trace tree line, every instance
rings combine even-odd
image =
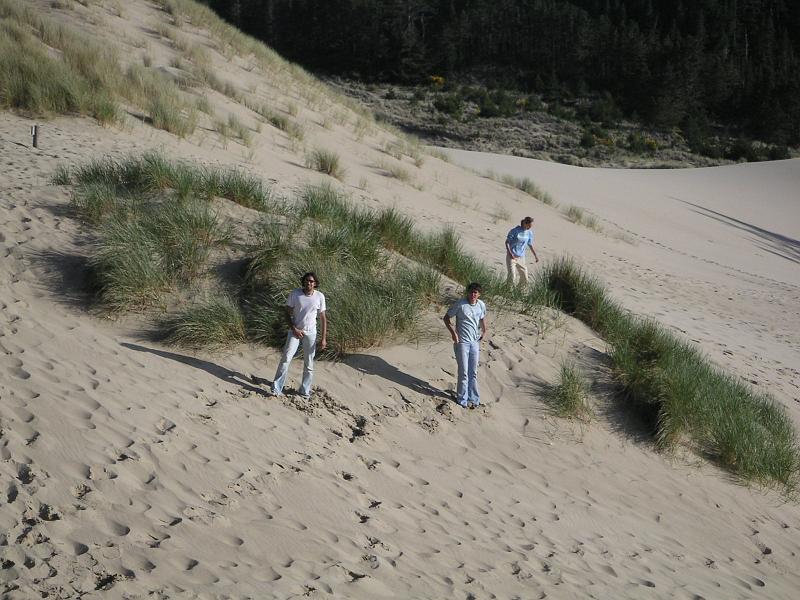
[[[381,82],[422,83],[434,75],[453,77],[475,76],[486,84],[564,98],[608,93],[625,113],[662,127],[682,127],[687,131],[708,129],[709,123],[724,123],[743,133],[779,144],[800,145],[800,3],[795,0],[280,0],[204,0],[222,17],[310,70]]]

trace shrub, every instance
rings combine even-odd
[[[743,159],[749,162],[756,162],[761,160],[758,150],[752,141],[746,139],[738,138],[731,144],[725,152],[725,158],[737,161]]]
[[[289,236],[281,238],[276,235],[258,248],[250,265],[247,290],[248,328],[254,338],[276,346],[282,345],[285,337],[284,291],[295,287],[300,275],[307,270],[315,270],[323,284],[322,292],[328,293],[329,310],[337,316],[330,323],[330,344],[327,355],[335,357],[363,348],[379,344],[389,338],[400,336],[414,336],[421,309],[438,292],[439,275],[430,269],[405,267],[383,257],[378,259],[377,236],[371,240],[341,223],[327,225],[313,225],[310,236],[311,242],[301,251],[292,247],[288,253],[278,246]]]
[[[451,116],[457,119],[461,118],[463,111],[464,105],[463,101],[457,93],[439,95],[433,102],[434,108],[440,112]]]
[[[615,127],[622,117],[622,112],[611,95],[607,92],[599,98],[590,103],[584,112],[592,121],[601,123],[607,127]]]
[[[250,129],[245,126],[233,113],[229,113],[227,121],[227,128],[233,132],[235,136],[239,138],[245,146],[249,146],[252,142],[252,135]]]
[[[769,148],[768,155],[769,160],[783,160],[790,159],[791,155],[788,146],[784,145],[774,145]]]
[[[585,129],[582,134],[580,141],[581,147],[588,148],[594,147],[596,143],[595,137],[593,133],[589,129]]]
[[[71,170],[70,179],[79,185],[100,184],[118,188],[132,194],[151,194],[169,189],[175,190],[177,198],[197,197],[207,199],[222,197],[246,207],[264,211],[275,206],[271,199],[271,189],[260,179],[252,176],[240,169],[225,169],[197,166],[188,163],[168,161],[161,153],[149,152],[138,157],[130,156],[120,160],[108,158],[91,161]]]
[[[68,185],[72,183],[72,178],[71,171],[69,167],[65,165],[58,165],[55,172],[50,181],[51,185]]]
[[[651,138],[646,136],[640,132],[631,132],[627,138],[627,146],[630,151],[639,154],[652,154],[656,152],[658,148],[657,143]]]

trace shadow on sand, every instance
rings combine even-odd
[[[162,350],[147,347],[132,343],[124,342],[120,344],[126,348],[140,352],[146,352],[202,370],[228,383],[232,383],[246,390],[262,395],[266,396],[269,394],[263,389],[257,387],[251,379],[242,373],[225,368],[211,362],[196,358]],[[270,384],[270,382],[259,378],[258,383]]]
[[[756,226],[704,207],[679,199],[680,201],[693,207],[697,213],[750,234],[757,238],[757,244],[765,251],[796,263],[800,263],[800,241]]]
[[[409,389],[420,394],[455,401],[454,397],[432,386],[427,382],[406,373],[377,356],[362,354],[350,354],[342,361],[352,368],[364,374],[379,376],[389,381]]]

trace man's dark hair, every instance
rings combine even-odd
[[[473,282],[467,285],[466,292],[469,293],[475,291],[482,293],[483,289],[481,284],[476,282]]]
[[[521,221],[521,225],[525,225],[533,223],[534,219],[532,217],[528,216],[527,216]]]
[[[316,274],[313,272],[306,272],[301,278],[301,284],[305,283],[308,278],[312,278],[315,282],[314,288],[319,288],[320,286],[320,281]]]

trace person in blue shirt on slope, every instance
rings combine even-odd
[[[530,248],[537,263],[539,262],[538,256],[534,248],[533,243],[534,237],[532,228],[534,219],[528,216],[521,220],[520,225],[513,228],[508,233],[505,244],[506,250],[506,263],[508,274],[508,283],[512,285],[517,285],[518,281],[524,286],[528,284],[528,273],[525,258],[525,249],[526,245]]]
[[[458,367],[457,386],[457,400],[460,406],[467,408],[477,407],[480,403],[480,398],[477,379],[477,372],[481,340],[486,336],[486,305],[479,299],[483,287],[478,283],[470,283],[466,289],[466,297],[455,302],[448,310],[443,318],[444,323],[451,335],[454,345],[454,352]],[[450,321],[454,316],[456,320],[455,329]]]

